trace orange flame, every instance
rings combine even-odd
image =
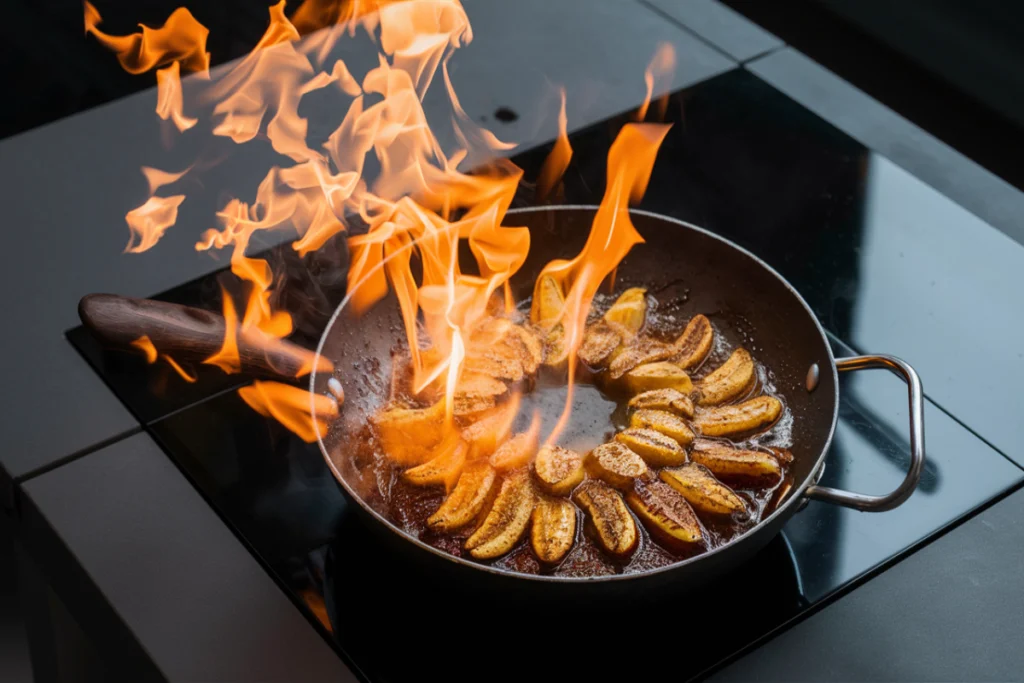
[[[595,216],[588,239],[581,252],[569,261],[551,261],[541,273],[554,278],[567,293],[561,321],[564,329],[570,357],[574,359],[580,344],[590,305],[602,281],[612,272],[633,246],[644,241],[630,220],[628,205],[639,201],[645,192],[659,147],[671,126],[663,124],[626,124],[611,146],[608,157],[607,184],[604,196]],[[545,443],[553,445],[567,424],[572,405],[575,363],[570,361],[568,371],[568,389],[563,412]]]
[[[185,71],[208,71],[211,58],[206,50],[208,30],[198,22],[186,8],[180,8],[174,11],[162,27],[155,29],[140,25],[141,31],[127,36],[112,36],[101,31],[97,27],[101,21],[101,16],[94,6],[86,1],[84,5],[85,31],[116,53],[123,68],[130,73],[139,74],[177,61]]]
[[[185,199],[185,195],[176,195],[168,197],[151,197],[141,206],[128,212],[125,217],[132,234],[131,238],[125,249],[126,253],[140,253],[146,251],[158,242],[166,230],[176,222],[177,218],[178,208]]]
[[[146,335],[144,335],[139,338],[132,341],[131,345],[143,351],[146,357],[147,364],[152,364],[156,362],[158,357],[158,353],[150,338]]]
[[[237,342],[237,316],[232,298],[226,290],[221,288],[223,312],[225,323],[225,334],[221,349],[201,362],[216,366],[228,374],[239,372],[241,363]]]
[[[669,43],[663,42],[658,45],[655,53],[644,74],[646,93],[644,100],[637,112],[637,120],[642,122],[646,118],[649,106],[654,92],[656,81],[661,83],[662,87],[668,86],[675,69],[676,59],[674,47]],[[659,110],[658,121],[663,120],[667,109],[667,93],[659,98]]]
[[[329,397],[320,395],[312,395],[312,408],[309,390],[276,382],[255,380],[251,385],[238,390],[239,396],[253,409],[264,416],[273,418],[307,442],[315,442],[318,436],[325,433],[330,420],[337,417],[339,410],[337,403]]]
[[[195,118],[187,117],[183,114],[183,99],[180,78],[180,69],[179,62],[173,62],[167,67],[157,71],[158,95],[158,101],[156,111],[159,117],[164,120],[171,120],[181,133],[191,128],[199,121]]]
[[[542,201],[548,198],[556,185],[563,176],[572,158],[572,149],[568,139],[567,128],[566,101],[566,95],[564,87],[561,91],[561,105],[558,120],[558,134],[555,144],[545,160],[537,182],[537,199]]]

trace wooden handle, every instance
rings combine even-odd
[[[166,354],[178,361],[201,362],[221,349],[225,332],[225,322],[222,316],[211,311],[164,302],[106,294],[92,294],[84,297],[79,303],[79,316],[83,323],[106,345],[128,351],[140,351],[131,343],[145,335],[160,354]],[[318,371],[330,372],[333,366],[327,359],[317,358],[315,353],[292,343],[274,338],[257,331],[239,331],[236,338],[241,371],[290,378],[308,374],[316,360]]]

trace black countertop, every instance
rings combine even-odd
[[[191,252],[195,229],[171,231],[157,250],[138,257],[121,257],[125,237],[120,216],[145,189],[136,167],[168,156],[158,154],[150,91],[7,141],[0,145],[1,192],[14,249],[32,257],[13,260],[0,274],[12,298],[2,371],[18,400],[2,417],[6,446],[0,457],[3,475],[23,483],[19,491],[6,488],[4,497],[38,562],[66,602],[113,634],[106,654],[123,652],[148,658],[169,678],[312,678],[341,676],[337,658],[192,487],[143,433],[124,439],[141,428],[61,335],[75,323],[74,302],[90,290],[150,295],[220,266]],[[947,419],[931,408],[931,424],[949,424],[951,458],[983,452],[988,463],[1001,457],[955,424],[957,419],[1004,454],[1019,459],[1020,424],[1011,414],[1022,366],[1020,352],[982,316],[986,306],[1020,310],[1006,290],[1017,286],[1022,258],[1016,214],[1001,207],[1021,205],[998,181],[903,121],[878,114],[878,105],[827,72],[808,68],[797,54],[785,49],[752,62],[749,69],[885,156],[873,156],[860,176],[867,185],[881,183],[860,249],[866,255],[862,281],[902,273],[889,258],[909,259],[918,279],[894,279],[852,304],[846,292],[802,290],[829,326],[860,350],[899,352],[920,367],[929,397],[956,418]],[[1021,503],[1018,494],[901,564],[874,578],[790,633],[820,637],[819,665],[842,679],[880,672],[888,678],[950,677],[927,672],[959,671],[974,679],[982,672],[1019,672],[1019,654],[1011,644],[992,648],[988,622],[1009,629],[1020,615],[1019,525],[1011,522]],[[569,38],[585,42],[603,27],[617,36],[627,25],[654,42],[660,35],[684,50],[675,87],[698,81],[731,67],[711,34],[698,39],[654,13],[631,19],[634,8],[619,14],[609,6],[596,13],[586,35]],[[633,105],[638,94],[619,85],[643,69],[616,53],[602,66],[591,49],[586,67],[620,87],[592,108],[592,121]],[[912,631],[926,635],[899,641],[909,649],[887,669],[868,669],[872,648],[856,649],[859,659],[839,668],[844,638],[878,644],[877,636]],[[238,155],[207,180],[221,191],[253,186],[259,160]],[[567,37],[552,30],[523,46],[523,56],[546,68],[545,53]],[[478,108],[499,102],[500,81],[478,62]],[[900,216],[900,193],[924,197],[936,209],[925,218]],[[759,665],[785,667],[772,648],[807,647],[791,634],[764,646]],[[786,242],[777,241],[776,265],[796,283],[812,264],[786,260]],[[216,192],[184,213],[182,225],[203,226]],[[1006,474],[991,480],[991,495],[1016,486],[1021,472],[1004,460]],[[880,326],[862,325],[858,305],[896,311]],[[964,300],[956,317],[929,305],[937,293]],[[976,480],[966,459],[930,472]],[[980,274],[956,268],[959,259],[982,259],[986,267]],[[853,577],[867,570],[851,556],[836,564]],[[509,23],[498,14],[477,29],[499,33]],[[969,601],[942,588],[970,582]],[[700,211],[689,216],[714,229],[718,216]],[[977,628],[947,628],[944,614]],[[301,658],[282,674],[285,650]],[[981,497],[962,503],[960,516],[982,502]],[[985,214],[985,198],[995,196],[997,211]],[[964,659],[963,652],[983,652],[992,659]],[[1002,315],[999,322],[1020,326],[1020,317]],[[928,669],[904,663],[929,656]],[[536,2],[529,9],[535,16],[551,4]],[[523,106],[537,94],[522,86]],[[209,565],[208,573],[174,570]],[[195,668],[179,660],[195,651]],[[966,188],[948,181],[967,175]],[[940,281],[956,287],[935,291]],[[895,201],[884,192],[895,185]]]

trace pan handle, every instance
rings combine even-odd
[[[911,366],[901,359],[887,355],[864,355],[837,359],[836,366],[839,371],[851,371],[880,368],[887,369],[901,377],[907,383],[909,394],[911,463],[905,478],[897,488],[885,495],[875,496],[818,486],[809,486],[804,494],[807,498],[840,505],[862,511],[879,512],[896,508],[908,499],[918,485],[925,461],[924,420],[923,390],[919,376]]]

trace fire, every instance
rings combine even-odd
[[[241,368],[240,344],[266,349],[293,331],[292,316],[271,306],[276,280],[267,261],[247,255],[252,237],[263,230],[292,230],[297,236],[291,246],[302,256],[315,250],[341,231],[349,234],[348,304],[358,313],[376,305],[390,290],[398,301],[409,348],[413,391],[442,388],[447,429],[454,429],[455,394],[468,364],[484,346],[474,334],[496,311],[511,314],[515,306],[509,283],[525,262],[531,243],[528,229],[502,225],[524,174],[510,161],[498,159],[466,168],[468,158],[491,157],[514,146],[475,124],[461,106],[447,65],[453,53],[474,38],[468,18],[459,0],[306,0],[288,17],[284,0],[269,8],[268,27],[251,53],[211,81],[206,29],[183,7],[173,12],[162,27],[116,37],[99,30],[100,14],[85,2],[85,31],[115,52],[125,69],[135,74],[157,69],[157,114],[190,136],[200,115],[212,121],[212,134],[240,144],[269,144],[281,161],[269,169],[252,198],[228,198],[216,215],[217,225],[205,231],[195,245],[198,251],[230,249],[230,270],[241,283],[247,300],[239,306],[223,291],[226,330],[221,349],[203,362],[233,373]],[[630,221],[627,206],[642,195],[666,127],[632,124],[623,129],[609,156],[608,187],[584,250],[572,260],[554,262],[546,268],[567,293],[561,320],[571,354],[579,345],[585,319],[596,289],[640,238]],[[262,414],[274,417],[305,439],[312,441],[337,410],[295,387],[259,381],[239,391],[245,401]],[[154,193],[186,175],[144,168],[151,196],[125,216],[133,237],[126,250],[135,253],[151,249],[174,223],[185,195],[159,197]],[[305,95],[329,88],[349,99],[334,130],[323,140],[314,139],[299,108]],[[564,90],[558,117],[558,138],[538,181],[538,194],[549,196],[571,162]],[[335,42],[364,31],[377,45],[379,62],[364,74],[354,74],[342,60],[330,57]],[[427,121],[422,102],[431,87],[441,87],[450,107],[457,148],[444,150]],[[675,64],[671,47],[662,46],[648,70],[646,110],[657,80]],[[200,72],[186,103],[180,73]],[[458,256],[463,243],[470,249],[475,265],[466,271]],[[568,416],[571,388],[565,412],[547,442],[553,442]],[[569,383],[574,380],[574,363],[569,363]]]
[[[676,58],[674,48],[670,43],[664,42],[659,44],[654,56],[645,71],[644,78],[646,93],[644,100],[637,112],[637,120],[641,122],[645,120],[652,97],[655,89],[656,81],[664,87],[670,81],[674,71]],[[667,95],[663,95],[658,102],[658,121],[664,120],[667,108]]]
[[[131,342],[132,346],[140,350],[144,353],[148,364],[154,364],[159,358],[163,358],[173,370],[187,382],[194,383],[198,378],[194,375],[189,373],[183,368],[171,357],[165,354],[160,354],[153,343],[146,334]]]

